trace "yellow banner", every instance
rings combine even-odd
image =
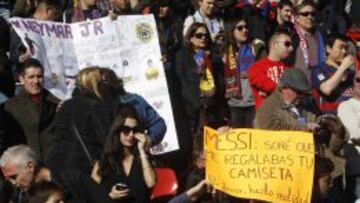
[[[228,132],[223,134],[219,134],[213,129],[205,127],[204,134],[204,141],[206,157],[206,179],[217,189],[236,197],[251,199],[256,199],[280,203],[310,203],[312,192],[314,164],[314,145],[312,133],[293,131],[272,131],[249,129],[233,129]]]

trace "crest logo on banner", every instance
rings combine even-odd
[[[136,31],[136,35],[138,39],[144,43],[150,42],[153,37],[153,33],[154,33],[152,29],[150,24],[145,22],[144,23],[140,23],[135,26]]]

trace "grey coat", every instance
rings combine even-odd
[[[4,142],[6,147],[22,143],[27,145],[34,149],[41,160],[43,160],[51,144],[54,137],[54,130],[53,123],[58,105],[60,100],[45,89],[43,89],[40,104],[39,105],[32,101],[29,95],[22,89],[19,94],[13,97],[6,102],[4,106],[4,110],[6,115],[6,121]]]
[[[273,130],[294,130],[307,131],[306,121],[307,122],[315,122],[316,118],[314,114],[311,113],[304,110],[302,112],[300,109],[300,115],[305,118],[306,122],[300,123],[297,115],[291,111],[289,107],[284,101],[281,96],[279,89],[276,89],[263,103],[259,109],[256,113],[254,123],[254,127],[257,128]]]

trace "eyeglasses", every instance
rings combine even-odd
[[[235,27],[237,28],[236,29],[239,31],[241,31],[245,29],[248,29],[247,25],[240,25]]]
[[[203,38],[207,39],[208,35],[207,33],[195,33],[194,36],[198,39],[203,39]]]
[[[287,47],[293,46],[291,41],[276,41],[279,43],[283,43],[284,46]]]
[[[356,77],[355,80],[356,83],[360,83],[360,78],[358,77]]]
[[[301,12],[298,14],[304,17],[308,17],[310,14],[312,17],[316,17],[316,13],[314,12],[306,11],[308,12]]]
[[[135,134],[138,133],[141,133],[141,128],[140,130],[139,126],[131,127],[123,125],[121,125],[119,130],[121,130],[119,131],[125,134],[125,135],[129,135],[131,131],[132,132]]]

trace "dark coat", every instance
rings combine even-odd
[[[27,145],[34,149],[38,156],[43,160],[53,142],[54,134],[54,120],[58,104],[59,104],[60,100],[45,89],[43,88],[40,105],[33,102],[28,94],[22,89],[19,94],[13,97],[6,102],[4,106],[5,116],[5,134],[4,141],[6,147],[22,143]]]
[[[50,150],[49,155],[45,161],[45,165],[58,174],[60,180],[63,184],[74,196],[74,202],[82,202],[83,200],[81,184],[79,184],[79,178],[90,174],[92,167],[92,163],[89,159],[75,132],[75,127],[77,130],[79,135],[82,139],[93,161],[99,158],[99,156],[103,147],[103,144],[110,128],[113,116],[113,110],[111,105],[100,100],[94,95],[85,90],[81,90],[76,88],[73,93],[73,97],[65,102],[60,109],[55,120],[55,131],[56,135],[54,144]]]
[[[213,67],[212,68],[216,92],[214,96],[205,100],[207,101],[201,101],[200,96],[200,90],[199,85],[201,80],[200,76],[197,72],[197,66],[192,56],[189,52],[189,49],[185,46],[180,49],[176,55],[175,61],[176,65],[175,66],[177,77],[179,78],[181,89],[181,95],[184,102],[186,113],[190,119],[191,125],[192,128],[196,128],[198,124],[197,120],[198,121],[201,108],[212,109],[220,109],[226,103],[224,97],[224,73],[222,64],[218,64],[212,63]],[[215,60],[212,57],[211,59],[214,63]],[[217,118],[218,120],[222,120],[224,118]]]

